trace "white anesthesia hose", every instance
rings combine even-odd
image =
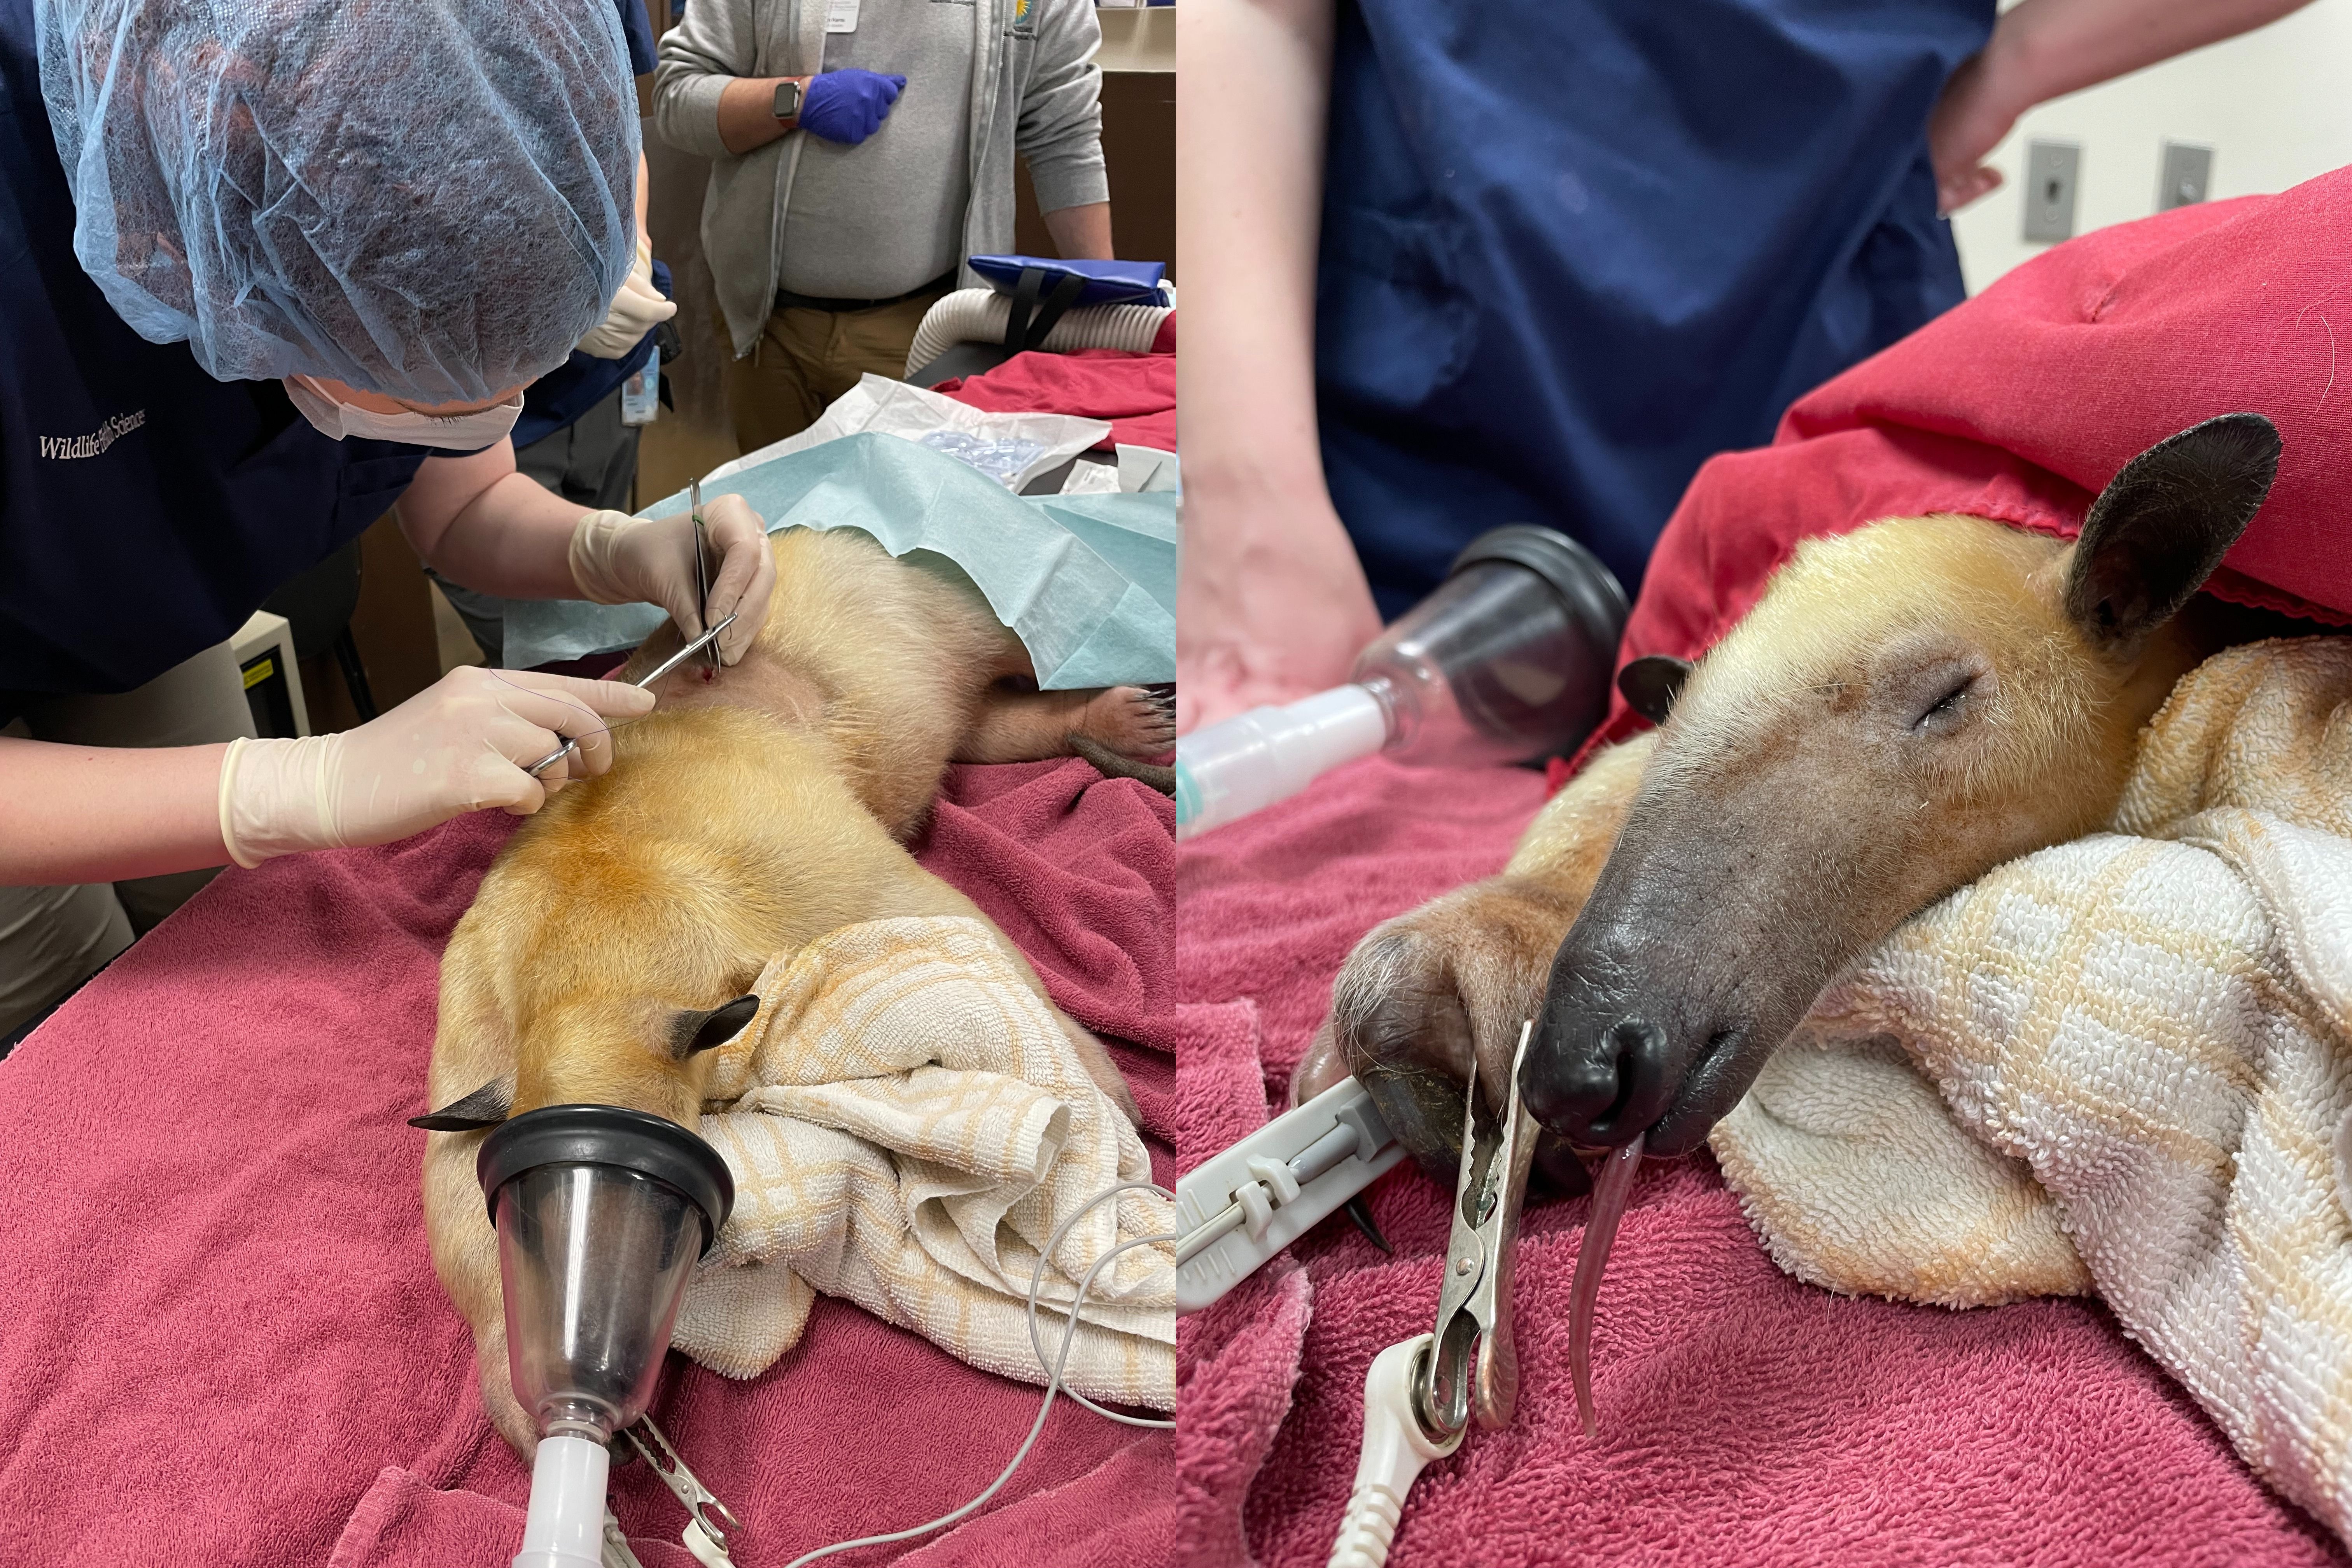
[[[522,1549],[512,1561],[512,1568],[602,1568],[603,1531],[609,1455],[604,1445],[579,1436],[543,1436],[537,1448]]]
[[[1391,735],[1390,710],[1370,689],[1349,683],[1282,707],[1261,707],[1179,738],[1176,761],[1177,836],[1181,840],[1219,826],[1297,794],[1326,771],[1383,750]]]

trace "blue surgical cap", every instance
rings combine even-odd
[[[125,321],[152,342],[186,341],[206,372],[223,380],[320,376],[417,403],[480,402],[552,370],[604,313],[632,263],[639,121],[617,7],[609,0],[36,0],[43,93],[76,207],[75,254]]]

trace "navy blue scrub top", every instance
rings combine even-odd
[[[574,349],[566,363],[531,384],[526,391],[524,407],[510,437],[518,451],[572,424],[617,389],[644,364],[655,347],[650,331],[621,360],[602,360]],[[642,0],[618,0],[633,75],[645,76],[657,68],[656,43]],[[653,266],[655,286],[665,297],[675,298],[670,270],[656,258]]]
[[[234,633],[273,591],[342,546],[392,507],[429,454],[424,447],[321,436],[297,412],[277,382],[218,382],[201,369],[184,343],[150,344],[123,323],[71,253],[74,210],[41,95],[31,0],[0,0],[0,722],[35,695],[128,691]],[[618,0],[626,31],[650,44],[640,0]]]
[[[524,407],[510,435],[517,452],[572,425],[614,392],[644,364],[655,349],[655,334],[649,331],[620,360],[603,360],[574,349],[566,363],[526,389]],[[672,276],[665,264],[656,259],[652,266],[654,285],[667,298],[675,298]]]
[[[1700,463],[1715,453],[1765,444],[1790,402],[1957,304],[1965,294],[1949,226],[1938,216],[1925,124],[1948,77],[1989,40],[1995,0],[1569,0],[1454,5],[1422,0],[1339,0],[1318,277],[1316,357],[1321,443],[1330,491],[1387,617],[1402,613],[1437,583],[1454,554],[1476,533],[1506,522],[1543,522],[1584,542],[1633,592],[1656,537]]]

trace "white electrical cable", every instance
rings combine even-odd
[[[1059,1393],[1114,1420],[1131,1425],[1172,1428],[1176,1422],[1118,1415],[1061,1386],[1062,1374],[1080,1322],[1079,1314],[1096,1277],[1119,1255],[1138,1247],[1176,1240],[1173,1230],[1126,1241],[1106,1251],[1082,1278],[1068,1310],[1070,1326],[1049,1371],[1045,1397],[1029,1433],[1007,1466],[985,1490],[958,1509],[931,1521],[898,1531],[839,1542],[812,1551],[792,1561],[785,1568],[797,1568],[843,1552],[913,1539],[951,1524],[979,1510],[1006,1484],[1033,1447]],[[1116,1184],[1089,1198],[1058,1227],[1038,1257],[1028,1298],[1033,1347],[1039,1346],[1034,1315],[1045,1266],[1069,1230],[1098,1204],[1127,1191],[1150,1191],[1173,1203],[1173,1194],[1153,1182],[1133,1182]]]
[[[1150,1184],[1127,1184],[1108,1189],[1086,1204],[1058,1229],[1033,1270],[1033,1279],[1027,1303],[1027,1319],[1033,1351],[1042,1367],[1047,1363],[1040,1337],[1037,1312],[1044,1264],[1073,1223],[1103,1199],[1129,1190],[1149,1190],[1168,1197],[1167,1190]],[[1064,1388],[1062,1394],[1110,1421],[1131,1426],[1173,1429],[1175,1421],[1124,1415],[1108,1409],[1073,1389]],[[1065,1357],[1080,1324],[1076,1310],[1085,1292],[1082,1289],[1069,1308],[1070,1322],[1059,1354]],[[1172,1232],[1166,1236],[1140,1238],[1143,1243],[1175,1239]]]

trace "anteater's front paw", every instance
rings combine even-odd
[[[1499,1104],[1523,1027],[1543,1006],[1551,963],[1577,910],[1569,900],[1531,879],[1501,877],[1459,889],[1378,926],[1356,945],[1333,984],[1331,1014],[1307,1066],[1330,1079],[1342,1060],[1373,1095],[1391,1128],[1433,1177],[1451,1185],[1459,1159],[1464,1114],[1462,1088],[1475,1058],[1479,1082],[1490,1103]],[[1573,1161],[1554,1175],[1574,1185]]]

